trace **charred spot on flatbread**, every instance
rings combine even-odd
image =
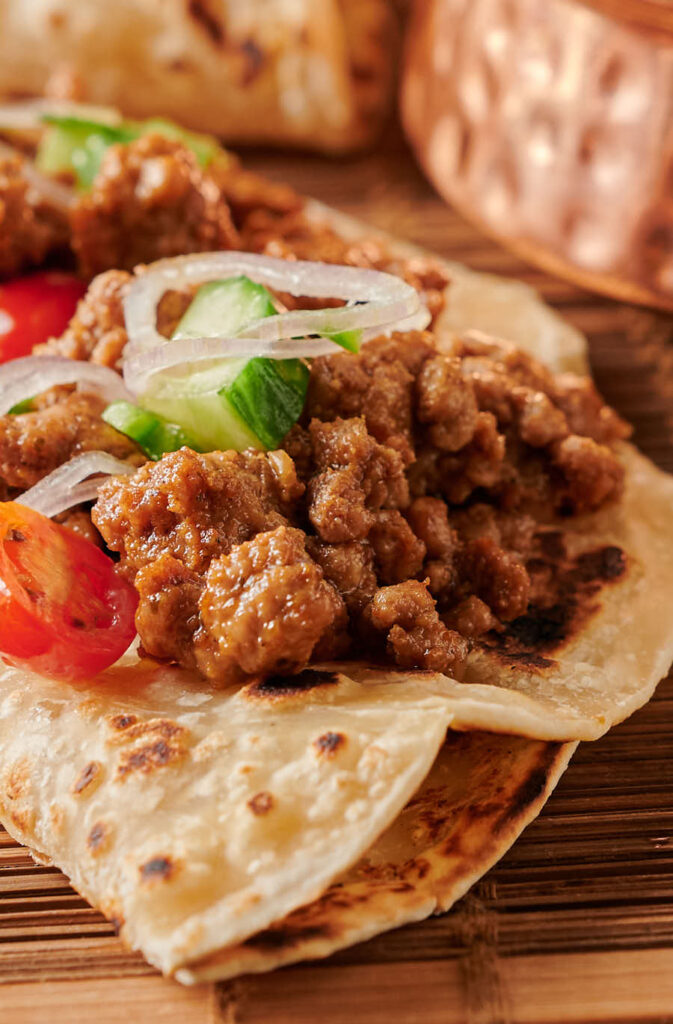
[[[14,801],[26,795],[30,790],[31,786],[30,767],[30,761],[26,758],[21,758],[9,767],[4,780],[4,792],[6,797],[10,800]]]
[[[119,731],[126,730],[138,721],[137,716],[123,713],[114,716],[109,719],[109,723],[112,729]]]
[[[111,831],[109,825],[103,821],[96,821],[92,827],[87,837],[87,848],[92,856],[97,856],[103,852],[109,845],[111,837]]]
[[[305,942],[312,940],[330,938],[333,931],[328,923],[311,924],[292,920],[293,915],[290,916],[278,924],[252,936],[243,943],[244,947],[262,950],[275,950],[288,949]],[[297,911],[297,917],[301,918],[301,914]]]
[[[225,43],[225,31],[223,25],[209,0],[188,0],[187,7],[187,12],[189,16],[209,38],[215,46],[222,47]]]
[[[340,676],[336,672],[308,669],[292,676],[273,675],[247,685],[243,689],[242,694],[249,698],[272,701],[281,700],[321,688],[330,687],[337,684]]]
[[[274,799],[272,794],[266,791],[261,791],[247,801],[247,805],[254,815],[258,816],[262,816],[268,813],[274,807]]]
[[[334,756],[346,743],[346,737],[341,733],[331,731],[327,731],[316,738],[313,745],[318,755],[329,758]]]
[[[98,761],[91,761],[83,768],[73,783],[71,789],[72,795],[79,796],[85,793],[88,795],[94,791],[98,786],[102,777],[102,764]]]
[[[177,865],[170,857],[161,855],[152,858],[140,866],[140,875],[143,883],[152,883],[160,881],[166,881],[173,877],[177,870]]]
[[[130,775],[137,772],[144,774],[149,774],[160,768],[167,766],[182,758],[185,754],[185,750],[178,744],[168,742],[163,739],[158,739],[135,750],[124,752],[121,756],[117,771],[117,779],[121,781]]]
[[[615,545],[606,545],[583,553],[573,559],[566,558],[562,536],[555,530],[540,537],[540,555],[529,561],[528,568],[533,577],[547,573],[549,581],[544,596],[531,601],[525,614],[509,622],[501,633],[491,633],[483,645],[487,650],[501,657],[504,662],[540,670],[550,669],[556,665],[553,657],[576,638],[592,617],[601,610],[600,596],[605,588],[623,579],[628,569],[628,560],[623,550]]]

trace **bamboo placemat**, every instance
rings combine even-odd
[[[462,1024],[661,1023],[673,1021],[673,678],[661,684],[651,703],[599,742],[582,745],[544,811],[498,866],[449,914],[387,934],[323,962],[189,991],[160,978],[140,957],[125,951],[104,919],[76,895],[58,871],[39,866],[0,829],[0,1003],[0,1024],[105,1024],[126,1020],[141,1024],[164,1020],[196,1024]],[[661,466],[673,472],[673,319],[597,297],[531,269],[477,233],[433,194],[395,133],[375,154],[338,164],[316,157],[252,153],[248,164],[375,225],[478,269],[518,277],[535,286],[564,316],[589,336],[593,372],[605,397],[636,425],[636,443]]]

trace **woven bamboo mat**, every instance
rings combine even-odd
[[[451,913],[380,937],[322,963],[190,991],[159,978],[138,956],[125,952],[104,919],[73,891],[59,871],[37,866],[0,828],[0,1024],[148,1022],[167,1020],[196,1024],[384,1024],[524,1024],[673,1022],[673,679],[667,680],[648,706],[597,743],[582,745],[544,811],[503,860]],[[482,237],[440,201],[423,180],[397,136],[373,155],[338,164],[312,157],[250,154],[248,164],[378,226],[475,268],[526,279],[590,339],[592,367],[602,392],[636,427],[635,442],[661,466],[673,472],[673,318],[599,298],[529,268]]]

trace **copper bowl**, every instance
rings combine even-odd
[[[440,192],[469,218],[523,258],[585,286],[627,300],[673,309],[673,2],[663,0],[416,0],[410,23],[402,88],[402,117],[408,135],[425,170]]]

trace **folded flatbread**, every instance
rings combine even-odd
[[[360,146],[374,139],[389,105],[395,56],[395,24],[388,0],[177,0],[119,0],[111,4],[92,0],[0,0],[0,96],[41,95],[54,74],[66,69],[81,97],[93,103],[115,105],[130,117],[168,116],[191,128],[214,133],[228,141],[292,143],[337,153]]]
[[[272,679],[225,691],[207,691],[181,670],[138,663],[133,655],[86,686],[66,686],[6,666],[0,674],[0,816],[11,835],[66,871],[76,888],[117,924],[125,940],[168,974],[261,933],[257,942],[183,974],[183,981],[262,968],[295,956],[317,955],[449,905],[504,851],[539,809],[568,760],[573,746],[483,736],[447,742],[426,786],[374,848],[375,839],[392,824],[429,773],[452,720],[452,698],[444,682],[417,678],[356,682],[339,673],[306,671],[292,683]],[[309,904],[287,927],[296,931],[296,942],[269,940],[285,914]],[[327,888],[363,856],[367,858],[329,890]]]

